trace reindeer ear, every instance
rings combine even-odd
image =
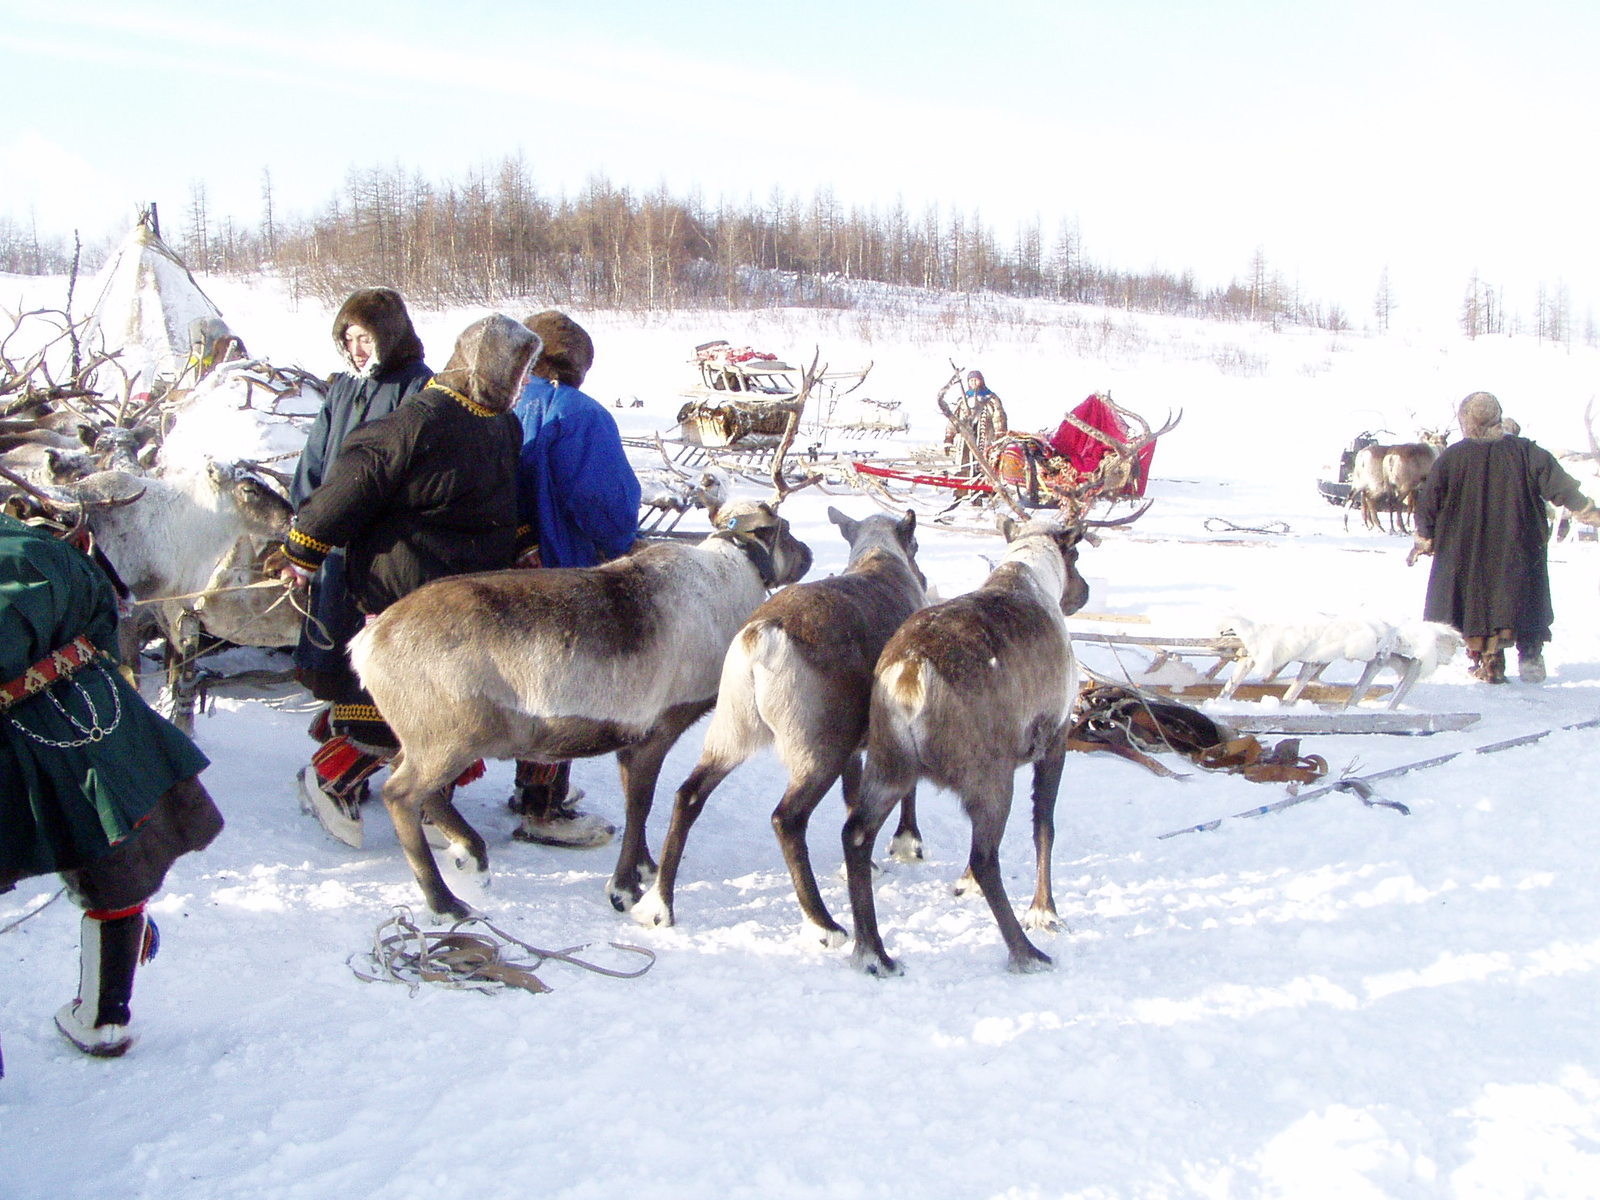
[[[829,520],[843,531],[848,539],[851,526],[855,524],[853,520],[832,506],[828,506],[827,513]]]
[[[1007,543],[1011,542],[1015,537],[1020,526],[1014,519],[1008,516],[1002,515],[998,521],[998,528]]]
[[[908,545],[912,544],[916,526],[916,514],[914,510],[907,509],[904,516],[897,524],[896,528],[897,534],[902,542]]]

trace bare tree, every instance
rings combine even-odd
[[[1373,309],[1377,324],[1377,332],[1388,333],[1393,310],[1397,307],[1390,281],[1388,265],[1386,263],[1381,271]]]
[[[207,194],[205,184],[195,179],[191,184],[188,214],[189,222],[185,235],[185,255],[188,265],[201,271],[210,270],[210,257]]]
[[[277,247],[276,228],[274,219],[273,188],[270,168],[262,167],[262,220],[261,239],[263,252],[269,261],[277,257]]]

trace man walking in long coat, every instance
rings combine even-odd
[[[1474,392],[1462,401],[1457,413],[1464,439],[1446,448],[1434,464],[1418,502],[1415,553],[1434,556],[1425,601],[1424,618],[1452,625],[1464,635],[1476,678],[1491,683],[1505,683],[1505,645],[1517,646],[1519,678],[1533,684],[1544,680],[1543,646],[1550,640],[1553,611],[1547,561],[1548,528],[1546,502],[1562,505],[1587,524],[1600,526],[1600,513],[1551,453],[1527,439],[1504,432],[1500,402],[1489,392]]]

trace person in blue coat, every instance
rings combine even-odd
[[[627,552],[635,542],[641,488],[624,450],[616,421],[600,403],[580,390],[595,357],[591,336],[565,313],[549,310],[528,316],[523,323],[544,342],[530,379],[513,411],[522,422],[524,442],[518,469],[519,518],[535,530],[539,547],[537,563],[544,567],[591,567]],[[513,836],[520,840],[570,847],[601,847],[613,837],[614,825],[577,807],[583,792],[570,790],[570,766],[518,761],[516,787],[508,805],[523,818]]]

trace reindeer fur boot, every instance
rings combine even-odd
[[[1469,659],[1472,664],[1469,674],[1474,678],[1490,684],[1502,684],[1506,682],[1504,649],[1499,648],[1480,651],[1469,651]]]
[[[158,943],[154,923],[147,920],[141,904],[137,909],[110,914],[86,914],[81,921],[80,950],[80,981],[77,997],[58,1011],[54,1020],[61,1033],[84,1053],[97,1057],[121,1057],[132,1045],[130,1002],[137,966],[153,957]]]
[[[1542,643],[1530,643],[1517,646],[1518,660],[1518,675],[1521,682],[1532,684],[1543,683],[1547,676],[1545,664],[1542,657]]]
[[[335,735],[322,744],[313,756],[311,766],[301,769],[298,776],[298,788],[302,810],[314,816],[329,835],[355,849],[363,846],[362,820],[359,805],[369,794],[368,777],[381,767],[387,759],[359,745],[344,735]]]
[[[515,787],[507,805],[523,819],[512,835],[514,840],[567,848],[597,848],[610,842],[615,834],[615,825],[577,807],[585,792],[570,787],[570,763],[544,764],[518,760]]]

